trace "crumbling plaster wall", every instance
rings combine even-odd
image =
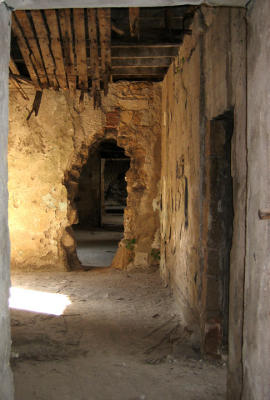
[[[240,9],[222,8],[218,9],[202,7],[195,14],[192,26],[192,35],[185,37],[179,52],[179,56],[170,68],[163,83],[162,128],[162,162],[161,183],[162,203],[161,220],[161,269],[164,279],[171,283],[183,317],[183,322],[191,327],[203,347],[205,337],[213,321],[206,319],[207,294],[211,294],[213,308],[220,300],[220,293],[210,293],[209,279],[219,279],[209,272],[205,254],[207,250],[204,236],[211,227],[211,219],[204,220],[204,211],[208,201],[205,184],[206,158],[205,140],[210,121],[234,107],[234,133],[232,141],[232,166],[234,205],[234,233],[231,257],[231,289],[233,296],[231,321],[232,325],[232,354],[231,372],[237,370],[235,380],[242,378],[238,367],[241,362],[242,303],[243,293],[238,277],[243,278],[245,234],[245,138],[245,100],[246,92],[245,88],[246,44],[245,11]]]
[[[13,268],[32,269],[58,269],[73,268],[79,265],[75,250],[75,245],[70,226],[78,221],[74,206],[74,199],[77,194],[80,172],[87,160],[89,148],[105,138],[116,139],[118,145],[124,148],[131,161],[131,167],[127,174],[128,190],[128,200],[124,218],[125,234],[113,266],[125,268],[129,262],[133,266],[147,266],[151,258],[151,250],[159,226],[158,211],[153,209],[153,200],[158,197],[158,186],[160,175],[160,159],[159,155],[160,139],[160,85],[148,83],[122,83],[111,84],[109,95],[105,98],[101,109],[94,110],[92,100],[85,96],[83,103],[79,102],[79,92],[75,95],[65,92],[44,91],[39,114],[28,121],[26,119],[34,97],[34,90],[26,89],[30,101],[23,100],[13,89],[10,94],[9,172],[9,221],[11,241],[11,264]],[[134,249],[127,249],[125,240],[136,239]]]

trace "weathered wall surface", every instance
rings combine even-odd
[[[270,99],[269,95],[270,91],[269,69],[270,57],[270,31],[269,27],[270,5],[268,1],[258,0],[252,3],[248,16],[248,89],[247,136],[248,158],[248,185],[247,218],[246,264],[244,324],[243,359],[244,374],[243,379],[243,391],[242,400],[261,400],[270,398],[270,381],[269,377],[270,365],[270,339],[269,335],[270,317],[270,298],[269,294],[270,286],[270,219],[259,219],[259,210],[270,213],[270,177],[269,173],[270,159],[270,137],[269,133],[270,125]]]
[[[26,118],[31,107],[34,93],[31,89],[27,91],[31,101],[26,101],[19,97],[17,92],[11,91],[10,98],[9,170],[9,220],[11,239],[11,263],[13,268],[34,269],[43,268],[63,269],[69,267],[74,267],[78,264],[73,237],[69,227],[77,221],[74,199],[77,195],[81,169],[87,160],[89,148],[105,138],[116,139],[118,145],[124,148],[131,161],[131,167],[127,175],[129,197],[125,214],[125,239],[137,239],[133,253],[126,256],[125,240],[121,244],[114,265],[124,267],[132,260],[132,266],[147,266],[150,260],[151,249],[159,226],[158,211],[153,209],[153,201],[158,195],[158,185],[160,174],[160,159],[159,155],[160,137],[160,88],[159,84],[129,83],[111,84],[109,95],[104,99],[102,110],[94,110],[92,100],[86,97],[83,104],[79,104],[79,93],[75,98],[67,93],[44,91],[39,114],[26,122]],[[146,228],[144,220],[149,221]]]
[[[1,400],[13,400],[13,385],[11,372],[9,363],[11,338],[10,340],[10,325],[8,303],[10,281],[9,272],[9,245],[8,222],[8,215],[7,211],[8,203],[7,180],[7,149],[8,127],[8,70],[10,42],[10,12],[4,4],[0,4],[0,28],[1,32],[0,51],[1,55],[0,60],[0,172],[1,176],[0,183],[0,396]]]
[[[216,341],[221,332],[223,292],[221,285],[221,272],[218,263],[214,261],[213,248],[209,247],[208,233],[213,227],[210,214],[205,218],[211,197],[211,191],[207,190],[206,170],[207,150],[205,142],[211,121],[234,108],[234,135],[232,141],[232,168],[235,218],[232,257],[232,290],[238,294],[233,301],[233,318],[238,322],[233,329],[233,338],[237,334],[241,346],[241,327],[242,293],[236,278],[243,273],[244,243],[245,239],[244,234],[245,225],[243,217],[245,208],[245,130],[245,30],[244,11],[239,9],[215,9],[202,7],[195,15],[192,27],[192,36],[186,36],[180,50],[178,58],[170,68],[163,84],[162,165],[161,182],[162,201],[161,222],[161,267],[163,277],[171,283],[183,314],[184,323],[192,327],[201,339],[203,348],[208,334],[210,339],[216,336]]]

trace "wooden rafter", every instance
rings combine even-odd
[[[31,57],[31,50],[30,50],[22,32],[22,29],[17,19],[15,14],[13,14],[12,23],[12,29],[14,36],[15,36],[23,58],[31,79],[33,83],[36,88],[41,88],[41,86],[37,73],[34,68]]]
[[[86,54],[85,26],[84,9],[74,9],[73,12],[74,23],[75,37],[75,44],[77,64],[77,72],[79,77],[78,84],[79,89],[86,90],[88,89],[88,72]]]
[[[68,86],[70,90],[74,91],[76,88],[76,76],[74,68],[74,55],[73,50],[72,33],[70,13],[70,9],[62,9],[58,11],[59,15],[60,26],[62,37],[63,42],[64,62],[67,76],[68,80]]]
[[[112,59],[121,58],[133,58],[131,59],[154,58],[173,57],[177,56],[179,46],[175,45],[164,45],[160,44],[160,45],[151,46],[145,45],[113,45],[111,48],[111,52]]]
[[[120,66],[122,67],[113,67],[112,71],[113,75],[134,75],[139,76],[144,75],[142,76],[149,75],[156,75],[160,76],[165,74],[167,70],[167,67],[132,67],[134,68]]]
[[[18,81],[16,77],[20,75],[19,71],[13,59],[11,57],[10,59],[9,67],[10,73],[10,78],[13,85],[18,91],[23,98],[23,99],[28,100],[29,100],[28,96],[27,95],[23,89],[21,85]]]
[[[49,30],[50,38],[50,44],[56,68],[55,75],[56,73],[57,80],[61,88],[65,89],[67,88],[66,71],[65,73],[64,61],[61,44],[60,39],[60,35],[57,18],[56,11],[54,10],[45,10],[45,14]]]
[[[44,88],[48,87],[48,82],[42,59],[38,46],[37,38],[36,37],[29,19],[27,13],[24,11],[16,11],[16,16],[22,28],[30,49],[31,51],[30,57],[33,64],[37,73],[42,87]]]
[[[13,35],[12,43],[13,69],[18,68],[15,73],[11,71],[10,76],[16,86],[20,85],[23,79],[33,84],[37,90],[45,88],[80,90],[84,93],[91,90],[95,107],[100,104],[101,89],[107,94],[110,80],[162,80],[171,62],[177,55],[184,35],[192,33],[189,29],[193,13],[192,9],[185,7],[176,7],[172,10],[165,7],[153,8],[144,7],[140,8],[132,8],[114,9],[102,8],[92,9],[51,9],[40,11],[14,11],[12,29]],[[89,88],[89,79],[93,82]]]
[[[130,33],[131,37],[135,37],[138,39],[139,39],[140,31],[139,26],[140,8],[138,7],[130,7],[129,10],[129,19]]]
[[[92,81],[92,91],[94,102],[94,108],[99,107],[101,103],[100,92],[100,83],[99,60],[98,48],[97,25],[97,13],[96,9],[88,9],[88,26],[89,30],[90,48],[90,62]]]
[[[17,66],[14,61],[12,57],[10,57],[9,67],[12,74],[16,75],[20,75],[20,73],[17,67]]]
[[[102,77],[104,88],[104,94],[107,95],[108,91],[108,86],[110,81],[111,73],[111,11],[108,7],[107,9],[103,8],[99,8],[98,11],[99,33],[100,37],[101,59],[101,65]]]
[[[33,21],[38,38],[39,43],[44,63],[49,81],[51,87],[58,89],[59,85],[56,76],[56,67],[54,59],[51,50],[50,45],[50,41],[45,23],[41,11],[31,11]]]

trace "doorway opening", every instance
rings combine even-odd
[[[115,140],[111,139],[107,139],[97,143],[90,148],[87,161],[83,168],[79,179],[77,196],[75,197],[74,202],[78,217],[78,223],[73,225],[74,232],[77,243],[77,255],[83,267],[107,267],[111,265],[119,243],[123,236],[124,224],[124,210],[126,205],[127,193],[127,186],[125,178],[126,173],[130,166],[130,158],[124,154],[124,149],[118,146]]]
[[[226,352],[228,347],[229,317],[229,293],[230,271],[230,253],[232,244],[233,222],[233,188],[231,172],[231,140],[234,128],[234,110],[230,109],[221,115],[210,121],[207,132],[206,143],[206,179],[205,214],[206,228],[204,237],[205,245],[204,255],[207,267],[206,272],[207,291],[206,295],[205,314],[205,338],[204,349],[207,354],[215,357],[220,355],[221,349]]]

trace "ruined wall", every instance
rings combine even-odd
[[[10,11],[6,8],[5,4],[0,4],[0,28],[1,32],[0,50],[1,54],[0,61],[0,149],[0,232],[0,322],[0,396],[1,400],[13,400],[13,384],[9,361],[10,357],[10,347],[11,343],[10,332],[10,324],[8,302],[10,281],[9,270],[9,245],[8,222],[8,216],[7,209],[8,203],[7,180],[7,149],[8,127],[8,71],[10,44]]]
[[[163,84],[162,164],[161,183],[162,200],[161,223],[161,268],[163,277],[171,283],[185,324],[189,325],[205,351],[207,338],[211,347],[215,341],[214,350],[218,356],[217,343],[221,347],[222,323],[222,273],[219,260],[215,260],[215,245],[209,243],[209,234],[214,228],[210,205],[212,192],[207,185],[207,164],[212,157],[208,150],[206,141],[211,122],[228,111],[234,109],[234,136],[232,140],[232,168],[235,218],[232,260],[233,276],[232,290],[237,287],[238,292],[235,298],[233,319],[238,320],[233,332],[237,331],[241,341],[241,289],[235,278],[243,272],[244,242],[244,222],[243,215],[245,208],[244,194],[245,190],[245,162],[245,84],[245,10],[224,8],[216,9],[203,7],[196,12],[192,26],[192,35],[185,37],[177,58],[169,70]]]
[[[270,14],[270,5],[269,1],[258,0],[251,3],[248,15],[248,77],[247,120],[248,176],[247,183],[248,187],[247,206],[247,227],[244,316],[243,349],[243,388],[241,400],[261,400],[270,398],[270,381],[269,377],[270,365],[270,339],[269,335],[270,315],[270,298],[269,294],[270,284],[270,179],[269,171],[270,161],[270,116],[269,112],[270,106],[270,83],[269,76],[270,50],[269,46],[270,40],[269,20]],[[267,214],[268,219],[259,218],[259,212]]]
[[[158,185],[160,174],[160,159],[159,155],[160,139],[160,88],[159,84],[129,83],[124,82],[111,85],[109,95],[103,99],[102,109],[94,111],[92,100],[85,96],[83,104],[79,102],[79,92],[75,97],[66,92],[44,91],[41,106],[37,117],[32,116],[30,120],[26,119],[32,104],[34,93],[32,89],[26,90],[30,100],[23,100],[16,91],[11,90],[10,97],[9,169],[9,222],[11,238],[11,263],[13,268],[32,269],[64,269],[78,265],[72,233],[69,227],[77,221],[74,199],[78,192],[80,172],[88,157],[89,148],[106,138],[116,139],[118,145],[124,148],[131,161],[131,167],[127,175],[129,197],[125,214],[125,236],[113,265],[125,268],[130,261],[133,266],[147,266],[151,258],[151,249],[159,226],[158,211],[153,209],[153,201],[158,195]],[[126,249],[126,240],[135,239],[136,243],[132,252]],[[149,221],[146,228],[144,220]]]

